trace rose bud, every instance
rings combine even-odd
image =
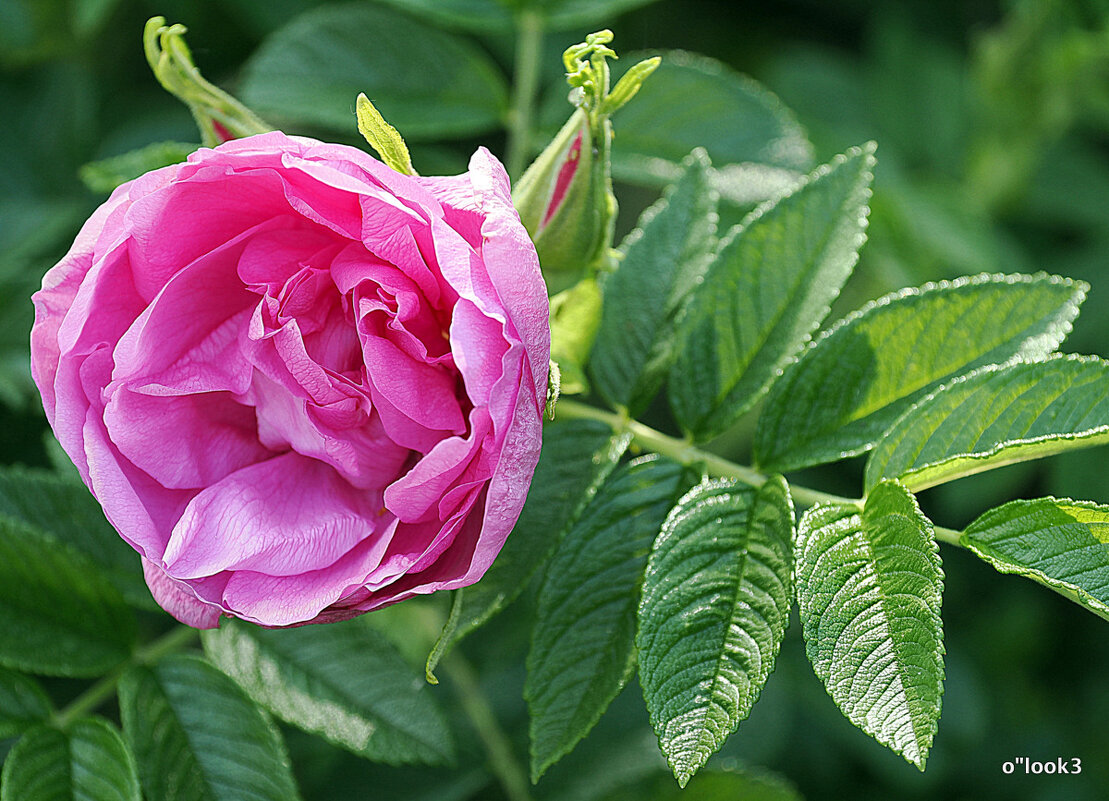
[[[519,180],[512,196],[524,224],[534,240],[546,276],[556,291],[572,284],[574,276],[584,272],[587,277],[603,268],[612,244],[618,203],[612,191],[610,151],[613,133],[609,116],[635,95],[644,79],[658,66],[659,58],[652,58],[633,66],[610,93],[607,58],[617,54],[605,45],[613,39],[610,30],[588,35],[584,43],[571,47],[564,53],[571,103],[577,107],[565,125]]]
[[[358,149],[273,132],[236,139],[120,186],[85,224],[68,254],[43,278],[32,336],[32,370],[54,433],[121,536],[138,552],[154,598],[181,622],[213,628],[222,613],[274,627],[345,619],[413,596],[472,584],[482,576],[501,548],[520,513],[539,454],[550,348],[547,296],[535,250],[513,206],[502,164],[482,148],[472,156],[468,172],[451,178],[402,175]]]

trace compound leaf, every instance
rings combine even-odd
[[[670,374],[670,399],[676,418],[685,431],[701,441],[721,433],[756,402],[818,327],[853,267],[863,240],[874,160],[872,145],[852,150],[815,172],[788,195],[758,207],[724,239],[692,299],[680,328],[677,356]]]

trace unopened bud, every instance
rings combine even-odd
[[[187,105],[199,128],[203,145],[212,147],[229,140],[275,130],[233,97],[204,79],[193,62],[191,53],[184,40],[185,26],[178,24],[167,27],[165,17],[153,17],[146,23],[143,40],[147,60],[159,83],[168,91]]]
[[[657,57],[633,66],[610,94],[607,58],[616,58],[616,53],[606,45],[613,39],[610,31],[604,30],[587,36],[583,43],[568,48],[564,54],[571,104],[577,107],[568,121],[516,184],[512,199],[536,247],[549,284],[556,290],[571,283],[580,275],[591,276],[603,268],[612,246],[617,207],[611,180],[611,158],[612,126],[608,116],[632,98],[644,80],[658,65]]]

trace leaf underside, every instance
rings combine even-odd
[[[1034,500],[1017,500],[987,512],[968,526],[961,537],[962,544],[1001,572],[1027,576],[1052,588],[1109,620],[1109,506],[1066,499],[1042,498]]]

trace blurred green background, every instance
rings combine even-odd
[[[566,114],[559,53],[595,27],[612,27],[618,52],[677,48],[702,53],[756,79],[779,96],[807,132],[816,164],[871,138],[880,144],[868,245],[836,315],[892,289],[968,273],[1046,271],[1086,280],[1094,287],[1065,350],[1109,356],[1109,4],[1101,0],[863,0],[738,3],[715,0],[608,1],[614,13],[590,25],[590,3],[576,3],[545,35],[531,153]],[[208,78],[241,96],[283,129],[354,143],[353,95],[364,89],[410,141],[416,166],[423,173],[457,172],[478,143],[505,155],[515,40],[494,0],[437,5],[430,0],[330,5],[312,0],[0,0],[0,461],[48,466],[44,420],[26,367],[31,294],[103,195],[92,192],[77,177],[82,166],[156,141],[198,141],[189,112],[156,84],[144,61],[140,40],[143,22],[157,13],[187,25],[195,59]],[[787,777],[806,799],[1019,799],[1093,801],[1109,797],[1109,693],[1103,671],[1109,660],[1109,627],[1079,607],[1025,580],[1003,577],[965,553],[944,546],[947,683],[939,732],[924,775],[856,730],[841,716],[808,666],[795,620],[761,700],[716,760],[723,766],[760,766]],[[305,735],[286,732],[306,799],[498,798],[477,753],[459,771],[390,768],[364,763]],[[588,740],[537,785],[540,799],[603,798],[658,771],[659,758],[634,681]],[[1004,499],[1052,494],[1109,503],[1105,449],[1006,469],[925,493],[921,503],[935,522],[955,529]],[[523,758],[527,720],[521,694],[530,613],[527,597],[464,644]],[[1001,764],[1015,757],[1082,759],[1078,776],[1003,776]],[[623,233],[658,192],[652,181],[630,171],[631,183],[617,185]],[[858,494],[858,465],[847,463],[802,477],[829,490]],[[724,453],[744,459],[748,435],[742,429],[716,444]],[[722,209],[726,222],[740,219],[742,205]],[[666,410],[657,408],[651,422],[666,428]],[[422,9],[423,18],[406,16],[396,7]],[[727,132],[705,130],[723,148]],[[471,12],[453,16],[443,8],[468,7]],[[371,85],[348,85],[352,73]]]

